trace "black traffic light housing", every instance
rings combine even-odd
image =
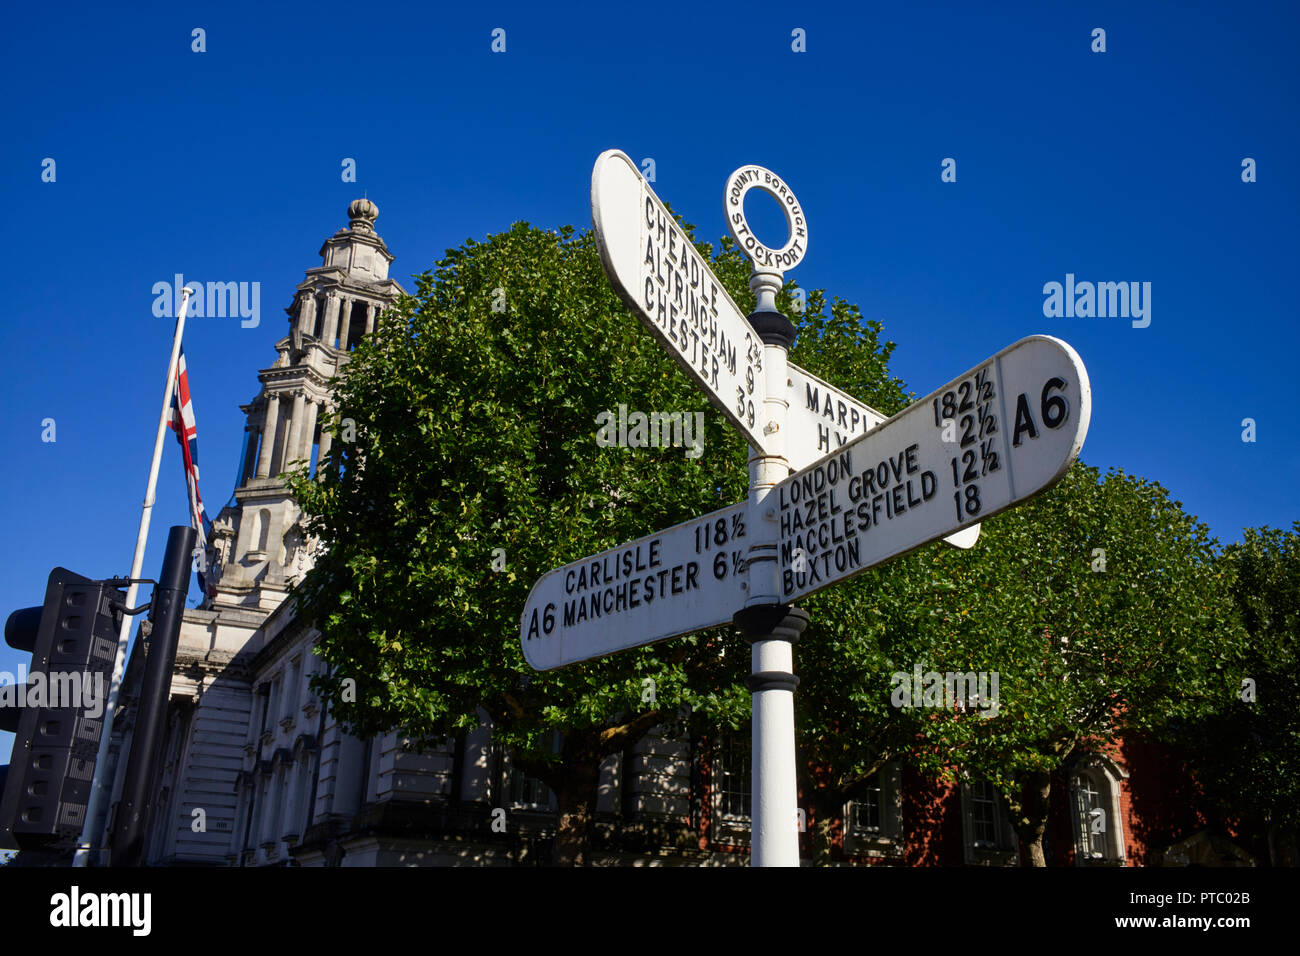
[[[50,574],[43,606],[14,611],[6,622],[5,637],[10,646],[33,653],[28,683],[0,688],[0,727],[16,734],[0,802],[0,847],[30,849],[75,841],[81,832],[90,792],[126,594],[104,583],[57,567]]]

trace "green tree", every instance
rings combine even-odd
[[[1300,713],[1293,690],[1300,667],[1300,521],[1288,531],[1272,528],[1246,529],[1242,543],[1227,546],[1220,563],[1241,617],[1246,637],[1228,672],[1235,693],[1223,708],[1199,721],[1170,723],[1165,736],[1179,743],[1221,826],[1233,825],[1273,865],[1299,865],[1298,837],[1300,833]]]
[[[417,291],[384,313],[375,334],[358,347],[336,387],[335,443],[318,481],[297,473],[292,487],[323,550],[296,595],[300,612],[322,630],[321,653],[332,669],[317,688],[349,730],[363,735],[400,727],[422,743],[476,727],[479,706],[492,716],[494,739],[514,749],[515,765],[545,782],[557,794],[559,821],[553,861],[583,863],[601,759],[686,714],[715,726],[742,724],[750,707],[744,653],[721,656],[725,628],[539,674],[526,665],[519,644],[519,616],[532,583],[548,569],[745,498],[748,483],[746,445],[614,294],[603,272],[592,233],[549,233],[520,223],[482,243],[470,240],[417,279]],[[898,386],[886,371],[890,348],[852,306],[813,292],[799,324],[839,368],[852,365],[855,383],[883,392]],[[675,449],[596,447],[597,415],[621,404],[640,410],[706,411],[706,453],[696,460]],[[696,243],[736,302],[750,306],[748,261],[725,239],[721,251]],[[655,702],[642,701],[646,678],[654,681]],[[354,441],[340,441],[344,419],[351,419]],[[355,701],[344,693],[343,677],[355,680]],[[560,754],[551,753],[556,730],[564,736]]]
[[[1214,565],[1214,544],[1203,527],[1158,485],[1114,471],[1102,481],[1096,469],[1079,464],[1049,491],[984,523],[980,541],[970,552],[930,546],[875,570],[831,598],[836,609],[814,612],[814,619],[837,619],[837,631],[800,649],[806,683],[799,688],[804,748],[836,766],[822,798],[829,808],[852,796],[852,788],[888,759],[902,758],[932,777],[949,780],[988,778],[1008,801],[1026,864],[1044,866],[1043,845],[1054,774],[1083,749],[1100,749],[1125,733],[1154,733],[1172,717],[1187,719],[1213,712],[1230,698],[1236,679],[1227,669],[1240,636],[1226,583]],[[911,673],[918,664],[923,672],[998,672],[997,710],[890,707],[891,672]]]

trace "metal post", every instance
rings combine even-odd
[[[787,354],[796,334],[792,322],[775,309],[775,296],[783,281],[780,273],[755,269],[749,285],[758,295],[757,310],[747,318],[764,345],[765,430],[773,454],[765,455],[751,449],[749,529],[754,536],[747,566],[750,591],[745,607],[734,618],[751,644],[752,740],[751,866],[799,866],[793,691],[799,682],[793,673],[793,645],[809,621],[806,612],[780,604],[777,508],[768,499],[773,487],[791,473],[784,452],[784,434],[788,407]]]
[[[137,866],[142,864],[145,845],[144,825],[150,805],[149,798],[163,736],[172,673],[189,584],[191,566],[197,533],[193,527],[187,525],[170,528],[161,572],[152,596],[150,651],[143,680],[121,799],[112,837],[112,866]]]
[[[794,606],[770,605],[745,608],[735,617],[751,647],[751,674],[748,683],[752,693],[752,787],[751,866],[799,866],[799,861],[793,693],[799,682],[793,671],[793,647],[809,621],[808,613]]]
[[[99,743],[90,796],[79,844],[74,857],[73,867],[88,866],[91,847],[104,841],[95,839],[100,829],[98,818],[105,808],[112,782],[106,779],[109,746],[118,697],[125,669],[127,649],[134,617],[124,613],[120,631],[110,686],[103,716],[103,729]],[[143,563],[164,438],[175,381],[188,303],[193,290],[185,286],[178,310],[165,387],[130,575],[131,581],[125,602],[128,609],[135,608]]]

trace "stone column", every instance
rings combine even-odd
[[[272,794],[271,775],[269,771],[260,774],[257,783],[257,788],[261,792],[256,796],[257,801],[255,825],[251,833],[252,849],[258,849],[266,838],[266,819]]]
[[[481,722],[479,726],[467,735],[463,755],[460,799],[467,802],[484,803],[489,801],[491,794],[491,735],[492,721],[485,711],[478,707],[478,716]]]
[[[256,471],[256,476],[260,478],[268,478],[272,459],[272,452],[275,444],[277,431],[280,399],[278,394],[269,393],[266,398],[266,406],[261,444]]]
[[[268,781],[263,803],[262,844],[273,844],[268,853],[268,859],[274,859],[275,851],[280,836],[275,831],[279,822],[280,809],[282,805],[281,792],[281,784],[283,776],[283,766],[273,769],[268,776]]]
[[[303,426],[300,446],[297,457],[310,462],[312,447],[314,443],[318,409],[318,403],[314,399],[306,403],[306,418]]]
[[[375,323],[379,308],[377,304],[369,303],[366,309],[366,318],[365,333],[368,335],[374,331]]]
[[[320,467],[320,463],[326,459],[330,452],[332,445],[332,433],[326,429],[329,422],[322,422],[320,444],[318,454],[318,465],[316,475],[317,478],[321,478],[324,474]],[[330,413],[329,409],[322,404],[321,412],[327,419]]]
[[[285,781],[285,797],[281,809],[281,818],[276,828],[277,834],[277,839],[282,839],[294,832],[293,823],[298,795],[300,776],[300,760],[296,759],[284,765]],[[303,835],[298,833],[299,839]]]
[[[364,741],[342,732],[341,726],[335,724],[333,729],[338,741],[334,778],[327,812],[341,816],[351,815],[357,812],[365,781]]]
[[[345,297],[342,301],[340,321],[340,331],[338,341],[338,348],[343,351],[347,351],[347,344],[350,328],[351,314],[353,303],[353,299]]]
[[[256,455],[261,428],[256,422],[250,421],[248,425],[246,439],[246,446],[242,473],[239,477],[239,485],[245,485],[255,472],[257,460]]]
[[[290,462],[299,457],[298,452],[300,443],[304,412],[305,396],[303,390],[299,389],[293,392],[294,403],[289,423],[289,429],[278,471],[283,471],[289,467]]]
[[[327,300],[324,322],[324,326],[321,340],[325,345],[332,346],[336,336],[339,311],[339,298],[335,292],[332,290],[326,294]]]
[[[315,296],[311,293],[304,293],[300,305],[298,329],[301,334],[308,335],[314,335],[315,317]]]

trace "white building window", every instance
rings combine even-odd
[[[715,839],[725,843],[742,835],[747,842],[751,821],[751,748],[749,735],[727,734],[716,741],[709,754],[709,773],[711,804],[715,829]]]
[[[301,709],[308,718],[315,716],[319,706],[315,691],[312,686],[312,678],[325,670],[323,663],[310,647],[304,653],[302,674]]]
[[[1019,838],[1011,824],[1009,812],[1004,799],[987,779],[978,778],[961,785],[965,859],[968,865],[992,865],[1013,866],[1019,862]]]
[[[538,811],[552,811],[557,809],[555,795],[543,781],[526,773],[515,765],[509,748],[493,743],[497,767],[497,792],[501,794],[506,806],[512,809]],[[552,737],[552,753],[558,753],[563,740],[558,731]]]
[[[1120,813],[1120,780],[1127,777],[1127,773],[1109,758],[1086,754],[1075,765],[1070,774],[1070,796],[1073,815],[1076,865],[1122,865],[1125,860],[1123,825]]]
[[[993,849],[999,845],[998,832],[999,817],[998,796],[992,785],[987,780],[977,780],[969,787],[970,817],[972,826],[970,838],[973,845],[978,848]]]
[[[282,710],[281,720],[291,726],[295,720],[300,692],[300,683],[302,663],[300,655],[294,657],[289,664]]]
[[[846,803],[844,809],[844,851],[850,855],[864,855],[874,857],[903,857],[903,843],[901,785],[901,768],[897,763],[886,765],[871,776],[855,798]]]
[[[877,777],[873,776],[862,797],[848,804],[848,823],[850,831],[856,834],[875,835],[882,831],[882,802],[881,788]]]
[[[544,782],[512,767],[508,779],[508,798],[512,807],[525,809],[544,810],[553,809],[553,794]]]
[[[246,752],[251,757],[257,757],[257,747],[269,717],[269,706],[270,682],[263,682],[256,689],[253,699],[253,704],[248,727],[248,734],[246,742]]]
[[[267,707],[266,731],[274,736],[275,730],[274,724],[282,717],[279,712],[282,690],[282,675],[277,674],[271,681]]]

